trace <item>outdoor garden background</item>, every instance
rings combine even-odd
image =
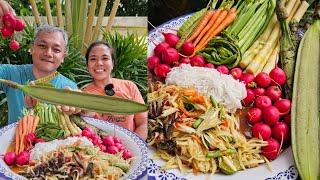
[[[68,31],[69,37],[69,46],[68,55],[63,63],[58,70],[62,74],[66,76],[77,83],[79,88],[91,82],[91,78],[87,71],[84,57],[84,53],[88,44],[97,40],[104,40],[108,42],[115,48],[116,54],[116,65],[113,71],[114,78],[127,79],[135,82],[146,101],[147,85],[147,73],[146,60],[147,46],[146,42],[147,30],[147,17],[148,9],[147,0],[80,0],[8,0],[18,16],[25,20],[27,26],[24,31],[13,37],[20,42],[21,48],[17,51],[12,51],[9,47],[9,39],[0,38],[0,64],[25,64],[32,63],[31,55],[29,53],[29,46],[34,36],[34,29],[41,24],[53,24],[62,27]],[[6,125],[8,117],[7,116],[8,109],[4,92],[0,91],[0,127]]]

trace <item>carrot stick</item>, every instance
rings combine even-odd
[[[25,134],[26,135],[28,131],[27,128],[28,130],[28,116],[30,115],[25,115],[27,116],[24,116],[22,121],[23,123],[23,134]]]
[[[198,49],[199,51],[199,47],[203,46],[204,43],[205,45],[207,41],[213,32],[222,22],[226,17],[228,13],[229,12],[225,9],[221,9],[221,13],[219,13],[219,15],[214,23],[210,28],[205,34],[204,36],[198,44],[195,49],[197,50]]]
[[[192,43],[196,46],[197,44],[208,30],[212,27],[220,13],[221,13],[221,9],[217,9],[212,16],[209,22],[208,23],[208,24],[201,32],[197,37],[195,41]]]
[[[22,129],[20,138],[21,136],[20,141],[20,146],[19,153],[23,151],[25,148],[25,144],[24,146],[26,133],[27,127],[27,116],[24,116],[21,121],[22,126],[21,130]]]
[[[26,135],[27,134],[28,134],[32,132],[32,128],[34,121],[34,116],[32,115],[28,115],[27,118],[27,124],[28,126]]]
[[[190,37],[187,41],[191,41],[189,42],[193,41],[206,26],[208,22],[211,18],[214,13],[213,9],[206,12],[206,13],[197,25],[197,27],[193,32]]]
[[[215,36],[218,34],[224,29],[231,23],[235,20],[237,13],[236,14],[236,9],[234,6],[228,13],[225,9],[221,14],[221,18],[219,20],[219,16],[215,24],[217,24],[217,26],[212,28],[201,41],[197,46],[195,49],[195,51],[197,51],[205,47],[208,42]],[[223,19],[219,24],[218,22],[223,18]],[[227,14],[224,13],[226,12]]]
[[[35,116],[34,123],[33,122],[32,132],[35,132],[37,126],[39,122],[39,117],[37,116]]]
[[[21,125],[22,125],[21,121],[20,121],[17,126],[16,132],[15,136],[16,134],[15,141],[15,152],[18,153],[19,151],[20,140],[20,136],[19,132],[20,134]]]

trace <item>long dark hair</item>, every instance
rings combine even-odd
[[[115,55],[114,50],[107,42],[103,41],[98,41],[94,42],[91,44],[90,45],[87,49],[85,56],[86,62],[86,64],[88,64],[88,60],[89,56],[90,53],[93,48],[99,45],[104,45],[110,49],[112,61],[113,62],[113,66],[115,66],[115,57],[116,59]]]

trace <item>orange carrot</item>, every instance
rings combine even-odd
[[[25,134],[26,135],[28,131],[28,116],[30,115],[25,115],[27,116],[24,116],[22,120],[23,124],[23,134]]]
[[[21,121],[20,121],[22,125],[21,127],[22,131],[20,135],[21,135],[20,138],[20,144],[19,153],[23,151],[24,151],[25,147],[25,139],[27,128],[27,116],[24,116]]]
[[[18,153],[19,151],[20,140],[20,136],[19,132],[20,134],[21,124],[22,124],[20,120],[20,123],[19,121],[16,129],[16,133],[15,136],[16,134],[15,141],[15,152]]]
[[[218,34],[231,23],[233,22],[236,17],[236,9],[234,6],[233,8],[229,10],[229,13],[227,10],[223,10],[221,14],[217,19],[214,26],[207,33],[203,39],[202,37],[202,39],[196,47],[195,50],[195,52],[204,48],[209,41],[215,36]]]
[[[206,26],[208,22],[211,18],[214,13],[214,11],[212,10],[208,10],[200,21],[197,25],[197,27],[192,33],[190,37],[187,41],[188,41],[192,42]]]
[[[27,120],[28,126],[26,135],[27,134],[28,134],[32,132],[32,128],[34,121],[34,116],[32,115],[28,115]]]
[[[35,132],[37,126],[39,122],[39,117],[37,116],[34,117],[34,122],[32,128],[32,132]]]
[[[220,13],[221,13],[221,9],[217,9],[214,13],[213,15],[208,23],[208,24],[201,32],[197,37],[193,43],[196,47],[197,44],[208,30],[212,27]]]
[[[193,139],[201,145],[202,143],[201,139],[197,136],[195,135],[191,135]]]
[[[223,128],[228,128],[229,126],[229,122],[226,118],[222,123],[221,126],[225,127]]]

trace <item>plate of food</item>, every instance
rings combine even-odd
[[[33,138],[30,135],[24,139],[31,142],[29,146],[25,144],[22,151],[20,146],[16,146],[16,130],[19,129],[19,123],[10,124],[0,130],[0,137],[2,144],[0,148],[0,152],[3,156],[0,160],[0,174],[11,179],[26,179],[43,177],[46,178],[71,178],[75,179],[92,178],[134,179],[138,179],[146,174],[147,160],[147,147],[145,142],[135,134],[121,127],[108,122],[86,117],[72,119],[75,117],[70,117],[71,127],[74,130],[79,128],[80,133],[66,137],[63,136],[57,139],[50,140],[46,140],[46,136],[40,135],[41,128],[37,128],[36,133],[37,137]],[[21,149],[15,153],[17,147]],[[113,146],[118,148],[109,148]],[[19,121],[21,125],[23,121]]]
[[[262,49],[256,45],[264,41],[266,26],[274,20],[266,18],[257,26],[239,22],[243,15],[240,10],[237,18],[232,17],[235,6],[231,6],[213,10],[209,8],[173,19],[150,31],[148,37],[148,61],[150,90],[148,94],[149,108],[148,137],[147,141],[149,145],[148,176],[153,179],[298,179],[298,173],[295,167],[291,145],[290,132],[290,117],[291,101],[288,92],[284,92],[284,85],[289,74],[277,66],[279,59],[279,33],[275,37],[269,36],[270,44]],[[225,11],[225,21],[218,22],[215,28],[211,20],[216,21],[223,11]],[[274,9],[260,9],[268,17],[272,16]],[[262,57],[256,49],[266,50]],[[249,30],[254,33],[249,36],[242,36]],[[281,29],[276,28],[268,30],[277,32]],[[267,8],[259,5],[254,8]]]

